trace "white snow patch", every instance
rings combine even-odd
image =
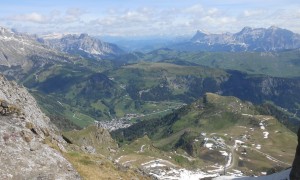
[[[235,140],[235,143],[234,148],[238,147],[237,146],[237,145],[241,145],[245,143],[244,142],[239,140]]]
[[[226,173],[234,177],[242,177],[243,175],[243,173],[241,171],[235,169],[231,170],[234,172],[228,172]]]
[[[232,179],[237,180],[278,180],[289,179],[289,176],[291,169],[287,169],[289,170],[282,171],[278,173],[272,174],[267,176],[251,177],[236,177],[235,175],[227,176],[220,176],[212,179],[215,180],[234,180]]]
[[[267,139],[269,134],[269,132],[263,132],[264,138]]]
[[[241,115],[246,116],[253,117],[253,115],[247,114],[243,114]]]
[[[259,144],[257,144],[256,147],[256,149],[261,149],[261,145]]]
[[[262,122],[260,123],[259,124],[261,129],[264,130],[265,130],[265,127]]]
[[[206,143],[205,146],[207,148],[212,148],[213,147],[213,143]]]
[[[206,136],[208,134],[206,133],[201,133],[202,136]]]
[[[152,175],[159,179],[162,179],[167,180],[165,179],[172,180],[197,180],[208,177],[216,177],[220,174],[210,174],[197,170],[199,171],[191,171],[184,169],[175,169],[171,168],[170,170],[166,171],[159,171],[151,172]]]
[[[228,153],[225,151],[218,151],[224,156],[228,156]]]
[[[183,169],[183,170],[180,171],[180,174],[179,179],[182,180],[187,180],[185,179],[194,180],[198,180],[202,178],[209,177],[214,177],[217,175],[215,174],[207,174],[203,172],[199,171],[198,172],[194,172]]]
[[[124,157],[125,156],[120,156],[119,158],[115,160],[118,164],[120,160],[120,159]]]
[[[166,165],[158,163],[155,163],[145,166],[145,168],[150,168],[161,167],[165,167]]]
[[[228,160],[225,166],[225,167],[229,167],[231,164],[232,158],[232,154],[230,153],[228,157]]]

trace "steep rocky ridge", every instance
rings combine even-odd
[[[299,93],[300,85],[299,87],[300,78],[282,78],[266,76],[253,76],[243,73],[236,71],[229,71],[231,75],[229,79],[221,85],[221,91],[223,95],[232,95],[244,100],[250,101],[257,104],[263,103],[265,101],[272,101],[277,105],[284,108],[288,109],[292,112],[296,112],[298,108],[298,103],[300,99]]]
[[[25,74],[33,70],[34,69],[43,67],[48,64],[55,63],[63,63],[67,62],[72,63],[77,59],[79,59],[57,51],[55,51],[42,44],[37,41],[37,37],[19,33],[10,30],[2,27],[0,27],[0,72],[6,75],[18,80],[25,76]]]
[[[0,79],[1,88],[0,91],[1,107],[3,112],[5,108],[11,110],[6,113],[1,113],[4,115],[0,115],[0,150],[0,179],[80,179],[80,177],[69,162],[62,156],[60,152],[48,146],[45,142],[47,140],[59,147],[61,151],[65,150],[64,146],[67,143],[58,135],[57,128],[51,124],[49,118],[44,115],[38,107],[33,97],[29,94],[25,88],[17,85],[16,83],[7,81],[1,74]]]
[[[119,55],[123,53],[124,53],[117,45],[109,43],[103,42],[101,40],[92,37],[87,34],[74,35],[68,34],[70,35],[66,35],[61,38],[47,39],[40,39],[40,43],[41,42],[50,47],[57,50],[71,54],[76,54],[80,55],[85,58],[89,58],[100,59]]]
[[[49,118],[42,113],[35,100],[24,87],[19,86],[14,82],[7,81],[5,77],[1,75],[0,80],[0,154],[0,179],[47,179],[51,180],[61,179],[65,180],[88,179],[151,179],[151,177],[138,169],[130,169],[112,162],[112,155],[118,151],[118,147],[115,141],[111,137],[108,131],[96,126],[91,126],[80,131],[75,130],[70,132],[66,132],[62,137],[61,132],[50,122]]]
[[[300,35],[288,30],[272,26],[268,28],[253,28],[247,27],[243,28],[240,32],[234,33],[213,34],[202,32],[204,31],[198,31],[190,41],[186,43],[175,45],[171,48],[188,50],[217,51],[237,52],[242,51],[254,51],[265,52],[283,50],[292,49],[296,49],[300,47]]]

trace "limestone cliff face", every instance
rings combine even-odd
[[[87,34],[74,35],[68,34],[70,35],[66,35],[59,39],[53,38],[55,39],[47,39],[49,38],[44,39],[40,39],[41,42],[47,46],[48,46],[53,49],[71,54],[78,54],[83,57],[86,58],[91,58],[100,59],[112,56],[116,56],[121,54],[125,52],[117,46],[117,45],[101,41],[101,40],[92,37]]]
[[[297,134],[298,136],[298,145],[297,147],[295,156],[294,161],[292,167],[292,169],[290,175],[290,180],[299,180],[300,178],[300,127]]]
[[[56,150],[50,147],[45,143],[46,139],[59,147],[63,151],[65,142],[58,134],[57,128],[51,124],[49,118],[42,113],[35,100],[28,92],[25,88],[17,85],[16,83],[7,81],[4,76],[0,75],[0,168],[0,179],[80,179],[80,177],[69,162]]]

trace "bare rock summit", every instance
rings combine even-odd
[[[58,134],[58,130],[42,112],[39,108],[35,100],[28,92],[25,88],[18,85],[14,82],[7,81],[4,76],[0,75],[0,147],[0,179],[73,179],[82,179],[72,166],[62,155],[59,151],[52,148],[45,142],[49,142],[62,148],[67,143]]]

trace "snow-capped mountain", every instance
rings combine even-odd
[[[212,34],[201,31],[197,31],[193,38],[187,43],[174,45],[173,48],[177,49],[190,50],[215,51],[229,51],[233,52],[244,51],[257,51],[261,52],[270,51],[276,51],[300,48],[300,35],[292,32],[292,31],[273,26],[269,28],[253,28],[247,27],[243,28],[240,32],[234,33]]]
[[[74,34],[73,35],[69,34],[64,36],[60,38],[54,38],[52,39],[47,36],[47,38],[42,39],[41,42],[48,46],[57,50],[71,54],[76,54],[80,55],[85,58],[90,58],[101,59],[107,57],[119,55],[123,53],[124,53],[117,45],[109,43],[103,42],[101,40],[92,37],[87,34],[82,34],[78,35]]]
[[[49,48],[42,44],[37,41],[37,37],[33,35],[29,35],[21,33],[16,32],[6,28],[0,27],[0,60],[1,72],[5,74],[15,74],[11,72],[14,71],[22,72],[28,71],[34,67],[40,67],[47,63],[71,61],[71,58],[60,52]]]

